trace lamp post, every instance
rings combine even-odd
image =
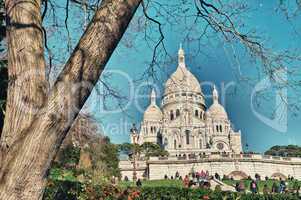
[[[136,146],[138,143],[138,138],[137,129],[134,123],[132,127],[130,130],[132,137],[132,141],[134,146],[133,151],[133,181],[136,181],[137,179],[136,164],[136,154],[137,154],[136,150]]]

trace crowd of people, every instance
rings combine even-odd
[[[297,180],[294,183],[294,178],[290,176],[286,179],[272,180],[273,181],[272,185],[268,184],[269,178],[266,176],[264,181],[261,181],[260,175],[256,174],[255,179],[251,179],[249,176],[246,182],[245,180],[236,181],[234,187],[237,192],[251,192],[255,194],[259,192],[259,183],[264,184],[262,190],[262,194],[279,193],[285,193],[289,192],[288,181],[292,182],[292,184],[297,183],[290,188],[295,193],[299,193],[300,189],[300,185]],[[234,181],[233,178],[229,178],[225,176],[221,178],[219,174],[215,172],[214,176],[211,176],[208,171],[203,171],[198,172],[192,172],[182,177],[179,172],[176,172],[174,176],[163,175],[165,180],[178,180],[182,181],[184,187],[187,188],[197,188],[197,187],[210,189],[211,185],[209,180],[215,179],[223,181],[226,180],[230,180]],[[137,187],[141,187],[143,182],[139,179],[135,182]],[[128,181],[128,177],[125,177],[125,181]],[[220,185],[216,185],[220,187],[217,189],[221,189]]]
[[[210,176],[208,171],[203,171],[203,170],[199,172],[192,172],[187,175],[185,175],[185,177],[180,176],[179,172],[177,172],[176,171],[175,176],[170,176],[169,178],[166,174],[164,177],[165,180],[168,179],[174,180],[173,179],[182,181],[184,187],[189,188],[201,187],[204,188],[210,188],[210,180],[212,177]]]
[[[291,192],[298,193],[299,195],[300,187],[300,186],[297,181],[295,182],[294,183],[292,179],[289,180],[292,181],[292,184],[296,183],[296,185],[292,185],[289,192],[288,182],[283,179],[280,178],[280,180],[272,180],[272,185],[270,185],[268,184],[268,180],[266,177],[266,179],[263,183],[262,193],[264,194],[279,193],[286,193]],[[258,185],[260,180],[256,179],[255,180],[251,180],[249,186],[249,191],[255,194],[258,193],[259,193],[259,189]],[[237,192],[246,192],[247,190],[245,183],[247,183],[242,180],[237,182],[236,181],[235,188]]]

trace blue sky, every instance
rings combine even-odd
[[[239,79],[239,74],[246,74],[251,76],[257,74],[256,68],[258,64],[250,61],[249,57],[238,44],[225,44],[222,38],[217,36],[201,42],[207,43],[201,46],[201,52],[195,57],[191,56],[196,52],[197,43],[184,41],[185,30],[184,25],[185,20],[181,20],[176,24],[163,26],[165,47],[170,55],[176,56],[179,45],[182,41],[187,57],[186,62],[188,67],[201,83],[207,81],[214,83],[221,92],[222,85],[231,85],[224,96],[226,109],[230,119],[233,123],[236,130],[242,130],[244,149],[247,142],[251,151],[262,152],[274,145],[301,144],[301,115],[293,116],[289,109],[287,120],[287,131],[281,132],[265,124],[251,109],[251,93],[255,89]],[[137,31],[137,17],[142,14],[140,8],[133,21],[125,34],[121,43],[117,48],[106,67],[106,74],[111,76],[101,77],[128,99],[123,101],[129,105],[121,112],[113,112],[105,109],[114,110],[118,109],[117,101],[110,97],[105,99],[105,103],[108,108],[104,107],[102,96],[95,89],[86,104],[87,111],[93,114],[102,127],[105,134],[109,136],[114,143],[129,142],[129,128],[132,123],[139,124],[143,114],[140,109],[145,109],[150,100],[146,97],[150,91],[150,87],[144,87],[143,84],[150,83],[156,87],[159,93],[163,94],[163,86],[167,78],[176,68],[176,62],[164,63],[156,73],[158,78],[156,82],[137,81],[142,76],[151,60],[153,51],[146,43],[143,32]],[[283,14],[276,12],[277,1],[249,0],[250,11],[236,20],[244,22],[246,30],[257,29],[257,35],[263,37],[262,41],[276,53],[286,49],[301,47],[301,35],[296,35],[296,30],[301,34],[301,19],[297,17],[289,24]],[[272,97],[269,101],[262,103],[261,107],[254,110],[263,116],[270,117],[267,113],[275,106],[273,91],[271,89]],[[71,32],[73,37],[72,44],[76,44],[81,32]],[[57,42],[57,38],[53,38],[56,47],[64,48],[66,44]],[[203,86],[203,93],[211,95],[210,87]],[[154,38],[159,35],[155,30],[151,33]],[[211,103],[211,98],[207,98],[206,103],[208,107]],[[101,94],[103,88],[99,82],[98,88]],[[188,12],[192,13],[196,11],[190,8]],[[238,58],[233,58],[234,50]],[[128,83],[134,80],[133,87]],[[294,91],[288,91],[289,97]],[[70,26],[74,26],[74,22],[70,22]],[[161,102],[159,96],[157,103]],[[149,14],[155,14],[151,10]]]

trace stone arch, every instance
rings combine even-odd
[[[161,133],[159,131],[157,134],[157,142],[161,147],[165,146],[163,144],[163,137]]]
[[[168,147],[169,142],[168,144],[168,138],[165,137],[164,140],[164,147]]]
[[[275,172],[277,173],[273,173],[271,176],[272,179],[280,179],[280,178],[285,180],[286,179],[288,178],[283,174],[279,172]]]
[[[247,179],[248,177],[248,176],[245,172],[241,171],[232,171],[228,176],[229,178],[233,178],[234,180],[238,180]]]
[[[203,149],[203,140],[201,139],[199,139],[199,149]]]
[[[190,139],[191,135],[190,137],[191,133],[190,130],[185,130],[185,141],[186,145],[189,145],[191,143]]]
[[[195,116],[198,117],[199,116],[199,112],[196,108],[195,112]]]
[[[170,120],[174,120],[174,114],[172,109],[170,112]]]
[[[171,138],[173,142],[173,148],[176,149],[181,148],[179,147],[181,144],[181,139],[180,134],[178,130],[174,130],[173,129]]]

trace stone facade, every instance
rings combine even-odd
[[[178,54],[178,66],[176,70],[166,82],[164,94],[162,98],[161,107],[156,104],[156,93],[153,89],[150,96],[150,104],[144,112],[143,120],[141,123],[140,130],[132,129],[131,134],[131,142],[141,144],[145,142],[152,142],[160,145],[169,152],[169,157],[152,157],[146,161],[137,160],[136,167],[136,171],[138,178],[147,178],[151,180],[158,179],[163,179],[165,175],[172,177],[177,171],[182,177],[193,171],[208,170],[211,175],[217,173],[222,176],[225,175],[237,179],[247,178],[249,176],[254,177],[257,172],[261,177],[280,178],[287,178],[289,175],[301,180],[301,158],[286,158],[266,156],[253,154],[251,155],[242,153],[241,137],[241,132],[232,130],[231,123],[224,108],[219,102],[219,97],[217,89],[213,87],[212,95],[213,99],[213,103],[208,109],[199,83],[195,76],[186,68],[185,62],[184,51],[180,48]],[[126,175],[129,179],[133,179],[134,167],[134,163],[129,160],[120,161],[120,168],[123,179]]]
[[[249,177],[254,178],[256,173],[260,175],[263,178],[267,177],[272,178],[287,178],[288,176],[292,176],[297,179],[301,180],[301,158],[287,158],[267,156],[257,155],[246,155],[242,154],[238,155],[211,155],[206,157],[189,159],[190,158],[168,157],[152,157],[147,161],[140,161],[138,169],[138,178],[143,178],[141,174],[145,173],[147,178],[151,180],[163,179],[165,174],[169,177],[174,176],[176,172],[179,172],[180,176],[184,176],[190,172],[195,171],[208,170],[211,175],[217,173],[221,176],[226,175],[230,178],[233,178],[237,180]],[[133,169],[130,161],[122,161],[120,164],[122,179],[126,176],[131,180],[133,176]]]
[[[207,109],[200,84],[196,77],[186,68],[184,50],[180,48],[178,54],[178,66],[176,70],[170,77],[165,84],[165,89],[160,108],[156,103],[156,93],[153,89],[150,96],[150,104],[144,112],[143,120],[140,127],[140,133],[131,134],[131,139],[132,143],[136,142],[140,144],[147,142],[152,142],[160,145],[172,155],[195,154],[214,152],[239,153],[242,152],[241,137],[240,131],[235,132],[231,126],[231,123],[224,108],[219,102],[218,90],[214,87],[212,92],[213,100],[213,104]]]

